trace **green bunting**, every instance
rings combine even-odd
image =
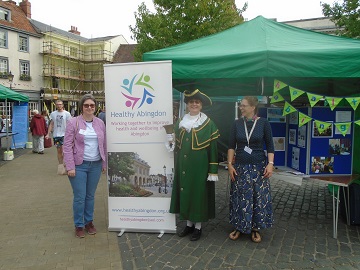
[[[284,100],[284,98],[278,93],[277,93],[273,95],[270,102],[271,104],[274,103],[279,102]]]
[[[328,128],[333,124],[331,123],[325,122],[317,120],[314,121],[319,133],[320,134],[321,134]]]
[[[340,131],[343,136],[345,136],[351,125],[351,122],[345,122],[343,123],[336,123],[334,124],[339,131]]]
[[[287,86],[288,85],[280,81],[275,79],[274,82],[274,88],[273,92],[275,93],[280,90]]]
[[[358,120],[354,122],[356,124],[360,126],[360,120]]]
[[[283,116],[284,116],[293,112],[294,112],[298,111],[291,105],[287,102],[285,101],[283,112]]]
[[[307,93],[308,97],[311,107],[315,106],[318,101],[322,98],[324,97],[320,95],[316,95],[311,93]]]
[[[291,102],[292,101],[294,100],[303,94],[304,93],[306,92],[292,87],[290,86],[289,85],[289,90],[291,98]]]
[[[299,113],[299,127],[300,127],[312,120],[312,118],[308,116],[307,115],[300,112]]]
[[[330,107],[332,111],[339,103],[340,103],[343,98],[331,97],[325,97],[325,99]]]
[[[354,109],[352,110],[356,110],[358,106],[360,101],[360,97],[352,97],[350,98],[345,98],[351,106]]]

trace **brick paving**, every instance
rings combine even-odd
[[[119,247],[121,253],[123,269],[129,270],[134,269],[226,269],[360,269],[360,231],[358,226],[347,226],[339,217],[338,234],[338,239],[333,239],[332,210],[332,199],[326,185],[315,181],[305,180],[301,186],[290,184],[275,178],[271,179],[275,224],[273,228],[262,231],[262,242],[258,244],[252,242],[249,235],[241,235],[237,241],[229,240],[228,235],[232,229],[228,222],[228,193],[227,170],[221,169],[219,173],[221,179],[216,185],[216,203],[217,207],[216,218],[203,224],[203,236],[198,242],[191,242],[187,237],[181,238],[173,234],[166,234],[159,240],[156,234],[140,233],[126,233],[118,239]],[[178,227],[183,228],[186,224],[178,220]]]

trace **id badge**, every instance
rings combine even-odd
[[[246,146],[243,148],[245,149],[243,150],[249,154],[253,153],[252,152],[252,149],[247,146]]]

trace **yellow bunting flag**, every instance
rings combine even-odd
[[[289,88],[291,99],[292,102],[294,100],[303,94],[304,93],[306,92],[292,87],[290,85],[289,87]]]
[[[284,99],[279,93],[275,93],[272,97],[270,102],[271,104],[274,103],[279,102],[284,100]]]
[[[330,107],[332,111],[339,103],[340,103],[343,98],[331,97],[325,97],[325,99]]]
[[[351,125],[351,122],[345,122],[341,123],[335,123],[336,128],[340,131],[343,136],[345,136]]]
[[[331,123],[315,120],[315,124],[318,130],[319,134],[321,134],[333,124]]]
[[[300,112],[299,113],[299,127],[300,127],[312,120],[312,118],[308,116],[307,115]]]
[[[310,94],[312,93],[307,93],[308,97],[311,107],[315,106],[318,101],[322,98],[324,97],[320,95]]]
[[[298,111],[291,105],[287,102],[285,101],[283,112],[283,116],[284,116],[293,112],[294,112]]]
[[[358,120],[354,122],[356,124],[360,126],[360,120]]]
[[[352,110],[356,110],[358,106],[360,101],[360,97],[352,97],[350,98],[345,98],[351,106],[354,109]]]
[[[275,79],[274,82],[274,90],[273,92],[275,93],[283,88],[287,86],[288,85],[280,81]]]

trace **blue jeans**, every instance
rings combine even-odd
[[[73,207],[74,223],[76,227],[82,227],[92,221],[93,221],[94,205],[95,198],[94,198],[96,189],[101,175],[102,169],[102,160],[98,161],[85,161],[80,165],[75,165],[75,176],[69,178],[73,191],[74,198],[73,199]]]

